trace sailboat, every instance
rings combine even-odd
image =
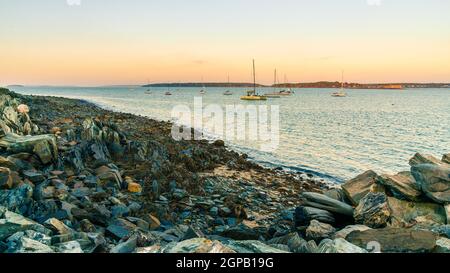
[[[338,92],[336,92],[332,93],[332,96],[335,97],[346,97],[347,95],[347,94],[344,90],[344,71],[342,71],[342,77],[341,86],[341,90]]]
[[[233,94],[229,89],[223,93],[223,95],[228,96],[233,95]],[[230,87],[230,79],[228,74],[228,87]]]
[[[264,95],[268,98],[280,98],[279,92],[275,92],[271,93],[267,93]],[[274,86],[273,84],[274,89],[276,89],[277,81],[277,71],[275,68],[274,75]]]
[[[255,62],[253,59],[253,79],[254,83],[253,86],[253,90],[247,91],[247,95],[240,98],[242,100],[267,100],[267,98],[266,96],[258,95],[256,91],[256,81],[255,66]]]
[[[200,91],[201,96],[202,95],[206,94],[206,89],[205,91],[206,88],[203,81],[203,77],[202,76],[202,80],[203,86],[201,90]]]
[[[152,93],[149,87],[145,92],[145,94],[152,94]],[[148,79],[147,83],[148,82],[147,86],[150,87],[150,82]]]
[[[167,88],[167,92],[165,94],[166,96],[170,96],[173,94],[170,92],[169,85]]]

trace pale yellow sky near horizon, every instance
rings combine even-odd
[[[176,0],[151,2],[139,1],[82,1],[80,6],[68,6],[65,1],[45,0],[24,5],[24,0],[10,1],[0,0],[0,16],[2,20],[0,27],[0,85],[18,84],[31,85],[90,85],[142,84],[148,82],[199,82],[203,78],[205,82],[226,81],[228,73],[232,82],[251,82],[251,60],[256,58],[257,70],[257,81],[266,84],[273,83],[273,72],[276,67],[279,72],[279,80],[283,81],[285,74],[290,82],[339,81],[343,68],[346,81],[366,83],[375,82],[450,82],[450,20],[445,11],[450,5],[445,2],[432,0],[427,4],[411,1],[407,7],[398,4],[403,1],[387,2],[378,7],[369,6],[363,1],[353,1],[341,7],[326,0],[315,2],[282,0],[284,6],[265,0],[250,14],[246,12],[253,0],[241,2],[233,0],[226,4],[214,0],[215,6],[196,0],[188,4]]]

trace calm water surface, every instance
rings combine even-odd
[[[347,90],[348,98],[334,98],[330,96],[332,89],[297,89],[295,95],[288,98],[275,99],[259,103],[280,105],[280,145],[274,152],[262,152],[255,143],[231,141],[227,144],[240,151],[247,153],[252,159],[270,166],[281,166],[294,171],[309,171],[319,174],[328,179],[339,182],[351,178],[364,171],[370,169],[381,172],[392,173],[408,169],[408,160],[416,152],[432,154],[440,158],[442,154],[450,152],[450,89],[414,89],[401,91],[393,90]],[[151,95],[145,94],[146,88],[136,88],[132,90],[127,88],[21,87],[11,89],[22,94],[49,95],[86,99],[108,109],[142,115],[161,120],[170,120],[172,107],[179,104],[193,105],[194,97],[199,95],[199,88],[171,88],[172,96],[165,96],[166,88],[154,88]],[[232,88],[234,96],[223,96],[224,88],[209,88],[203,98],[204,105],[213,103],[222,105],[249,104],[254,102],[243,102],[238,97],[243,94],[244,89]],[[262,89],[261,93],[272,91]]]

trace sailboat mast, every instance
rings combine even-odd
[[[256,80],[255,65],[255,61],[253,58],[253,72],[254,88],[254,93],[256,96]]]
[[[341,87],[342,91],[344,88],[344,70],[342,70],[342,74]]]

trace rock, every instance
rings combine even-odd
[[[357,224],[362,224],[372,228],[381,228],[386,226],[389,219],[390,219],[391,213],[389,206],[387,202],[387,196],[382,193],[374,193],[370,192],[361,200],[355,211],[354,217]]]
[[[132,193],[141,193],[142,191],[142,187],[141,185],[137,183],[131,182],[132,183],[128,183],[128,191]]]
[[[257,240],[260,236],[258,232],[254,229],[248,226],[243,223],[239,224],[239,225],[229,228],[225,230],[220,234],[221,236],[237,240]]]
[[[32,182],[36,184],[39,183],[43,182],[45,179],[45,177],[41,172],[32,170],[24,170],[23,172],[24,178],[25,178]]]
[[[434,251],[436,253],[450,253],[450,239],[441,237],[436,241],[436,247]]]
[[[225,146],[225,142],[222,140],[216,140],[213,144],[214,146],[219,147],[223,147]]]
[[[425,155],[418,153],[417,153],[410,159],[409,164],[411,166],[413,166],[425,164],[438,165],[438,166],[443,164],[443,162],[433,156],[429,155]]]
[[[369,245],[376,243],[380,247],[382,252],[399,252],[403,253],[418,252],[432,252],[436,245],[436,234],[430,231],[406,229],[394,228],[387,228],[383,229],[374,229],[363,231],[355,231],[349,234],[346,239],[347,241],[360,247],[365,248]]]
[[[301,253],[301,252],[303,245],[307,243],[305,240],[300,237],[298,233],[294,232],[296,233],[291,233],[283,236],[281,237],[274,238],[268,241],[269,244],[277,244],[286,245],[289,247],[289,251],[295,253]]]
[[[4,206],[10,211],[18,213],[22,215],[26,215],[30,207],[34,202],[33,198],[33,188],[27,184],[23,184],[12,190],[0,190],[0,206]]]
[[[421,164],[412,166],[411,170],[412,174],[421,188],[421,189],[426,195],[428,197],[434,201],[440,203],[450,202],[450,167],[436,165],[430,164]]]
[[[44,165],[56,161],[58,154],[58,152],[55,135],[20,136],[15,134],[9,133],[0,139],[0,147],[4,148],[7,152],[15,154],[18,153],[23,153],[21,152],[36,154]]]
[[[21,168],[19,167],[21,166],[17,166],[15,162],[10,158],[6,158],[2,156],[0,156],[0,167],[2,167],[7,168],[11,170],[16,171]]]
[[[65,242],[54,246],[58,248],[58,252],[63,253],[84,253],[79,242],[77,241],[68,241],[70,242]]]
[[[322,223],[316,220],[312,220],[311,223],[306,230],[306,235],[307,239],[317,241],[315,242],[319,242],[322,240],[327,238],[331,238],[336,231],[334,227],[328,224]]]
[[[25,231],[21,231],[14,234],[9,237],[8,236],[7,242],[11,242],[15,243],[20,240],[24,236],[28,238],[50,246],[51,244],[51,237],[45,234],[31,230],[27,230]]]
[[[121,190],[123,181],[119,171],[115,169],[113,169],[107,166],[103,166],[96,169],[96,173],[98,178],[99,179],[102,186],[107,187],[114,187]]]
[[[53,231],[55,234],[60,235],[69,234],[73,232],[73,230],[67,226],[62,222],[57,219],[53,218],[52,218],[45,221],[44,226]]]
[[[137,236],[131,236],[129,239],[124,242],[120,243],[110,250],[110,253],[133,253],[135,250],[137,246]]]
[[[443,155],[442,162],[449,164],[450,164],[450,153]]]
[[[367,250],[366,250],[348,242],[344,239],[342,238],[338,238],[334,240],[328,239],[326,239],[321,242],[318,247],[318,253],[367,253]]]
[[[204,238],[205,236],[201,231],[191,226],[189,226],[188,230],[185,232],[181,240],[183,241],[195,238]]]
[[[450,225],[450,204],[448,204],[444,206],[446,215],[446,223]]]
[[[203,238],[196,238],[180,242],[171,248],[168,249],[164,252],[171,253],[236,253],[232,249],[224,245],[218,241],[213,241]]]
[[[54,253],[53,249],[47,245],[42,243],[35,240],[30,239],[26,237],[22,237],[16,242],[15,242],[14,246],[9,248],[7,251],[9,253]]]
[[[340,230],[335,233],[333,238],[335,239],[340,238],[346,239],[347,236],[351,233],[355,231],[361,231],[370,230],[371,228],[364,225],[350,225]]]
[[[144,218],[149,224],[150,229],[153,230],[158,229],[161,225],[161,224],[160,220],[156,217],[150,214],[149,214],[144,217]]]
[[[17,111],[20,113],[25,114],[30,112],[30,110],[28,106],[24,104],[20,104],[17,108]]]
[[[353,216],[353,208],[349,205],[329,197],[322,194],[315,193],[309,192],[305,192],[300,195],[301,199],[301,203],[305,206],[317,208],[325,210],[331,212],[348,216]]]
[[[119,240],[120,240],[127,236],[133,231],[137,229],[137,226],[130,222],[124,219],[116,219],[108,226],[106,230],[107,234],[108,234]]]
[[[377,180],[378,180],[378,176],[376,172],[370,170],[346,182],[342,186],[342,188],[347,197],[355,206],[359,204],[360,200],[370,192],[373,185],[375,185]]]
[[[94,224],[92,224],[88,219],[84,219],[82,220],[81,220],[79,224],[80,224],[81,231],[89,233],[95,233],[97,230]]]
[[[331,189],[324,192],[324,196],[325,195],[331,198],[339,201],[344,203],[348,203],[349,200],[347,198],[343,190],[339,188],[333,188],[335,189]]]
[[[416,182],[414,178],[410,172],[402,172],[395,175],[380,175],[378,182],[385,186],[395,197],[404,198],[411,201],[419,201],[422,194],[420,187]]]
[[[295,226],[307,226],[310,224],[311,220],[316,220],[323,223],[333,224],[335,223],[335,219],[332,213],[329,212],[325,210],[309,207],[301,206],[296,208],[294,218]]]
[[[8,168],[2,167],[0,167],[0,189],[10,189],[21,182],[20,178],[17,173],[13,172]]]
[[[415,202],[411,202],[397,199],[392,197],[388,197],[388,202],[391,213],[391,220],[389,226],[394,227],[409,227],[417,224],[434,225],[442,225],[446,223],[446,215],[444,207],[441,205],[433,203]]]
[[[272,253],[270,254],[279,253],[290,253],[267,245],[259,241],[252,240],[248,240],[246,241],[231,241],[226,244],[228,247],[237,253],[247,254],[256,253]]]

